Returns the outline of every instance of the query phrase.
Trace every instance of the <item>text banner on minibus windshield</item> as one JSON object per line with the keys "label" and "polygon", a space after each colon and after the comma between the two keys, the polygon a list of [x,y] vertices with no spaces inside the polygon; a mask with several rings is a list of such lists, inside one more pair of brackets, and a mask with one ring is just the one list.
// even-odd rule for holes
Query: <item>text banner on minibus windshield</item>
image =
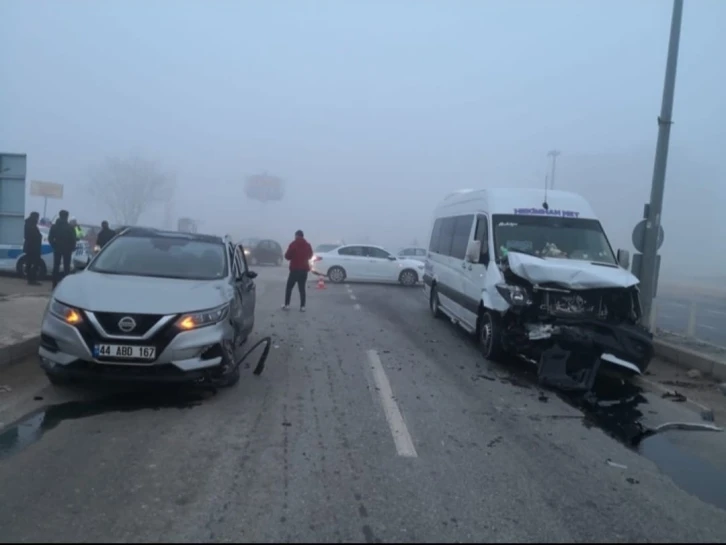
{"label": "text banner on minibus windshield", "polygon": [[578,218],[580,214],[579,212],[568,210],[555,210],[551,209],[547,210],[543,208],[514,208],[514,215],[526,215],[549,216],[572,218]]}

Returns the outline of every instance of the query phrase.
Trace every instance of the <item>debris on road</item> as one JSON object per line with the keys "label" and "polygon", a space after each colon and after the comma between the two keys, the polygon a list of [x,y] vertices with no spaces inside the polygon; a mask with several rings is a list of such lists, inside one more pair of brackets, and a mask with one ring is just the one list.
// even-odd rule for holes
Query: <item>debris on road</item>
{"label": "debris on road", "polygon": [[669,399],[675,402],[683,402],[687,401],[687,397],[674,390],[672,391],[668,391],[664,393],[660,396],[665,399]]}
{"label": "debris on road", "polygon": [[725,429],[713,425],[700,423],[684,422],[667,422],[651,429],[649,435],[653,435],[660,432],[672,430],[689,431],[706,431],[723,432]]}

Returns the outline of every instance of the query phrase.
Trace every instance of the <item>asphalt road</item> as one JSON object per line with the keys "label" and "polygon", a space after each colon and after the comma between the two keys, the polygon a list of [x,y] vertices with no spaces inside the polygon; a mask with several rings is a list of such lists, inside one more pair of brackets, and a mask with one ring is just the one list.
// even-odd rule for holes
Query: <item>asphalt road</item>
{"label": "asphalt road", "polygon": [[695,295],[688,297],[659,294],[656,307],[657,315],[656,324],[660,328],[674,332],[686,334],[688,330],[691,313],[695,308],[695,323],[694,336],[698,339],[722,346],[726,346],[726,299],[718,297],[710,297]]}
{"label": "asphalt road", "polygon": [[[285,270],[261,267],[255,336],[274,335],[274,346],[265,371],[259,378],[248,372],[236,387],[204,398],[160,388],[151,391],[113,392],[105,388],[61,389],[50,387],[31,361],[0,371],[0,528],[1,542],[57,541],[74,542],[211,542],[463,542],[724,541],[726,516],[722,482],[726,461],[725,434],[686,432],[673,437],[655,436],[648,448],[663,456],[655,463],[605,433],[559,396],[535,387],[513,367],[493,366],[479,357],[473,343],[449,324],[430,317],[420,289],[356,284],[317,290],[311,281],[307,314],[291,311],[280,311]],[[649,419],[676,420],[694,417],[685,407],[647,393],[649,405],[639,408]],[[687,478],[711,464],[716,468],[694,485]],[[657,468],[671,465],[683,474],[675,480]],[[679,445],[680,458],[672,455],[673,441]]]}
{"label": "asphalt road", "polygon": [[9,295],[24,294],[29,294],[50,293],[52,289],[52,282],[49,280],[45,280],[37,286],[31,286],[24,280],[14,275],[8,274],[0,274],[0,297]]}

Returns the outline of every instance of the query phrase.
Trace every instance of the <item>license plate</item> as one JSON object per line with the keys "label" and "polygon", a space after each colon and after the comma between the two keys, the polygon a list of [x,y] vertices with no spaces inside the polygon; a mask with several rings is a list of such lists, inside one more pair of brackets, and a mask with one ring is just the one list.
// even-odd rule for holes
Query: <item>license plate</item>
{"label": "license plate", "polygon": [[94,346],[94,358],[107,357],[142,360],[153,360],[155,357],[155,347],[151,346],[110,345],[106,344],[102,344]]}

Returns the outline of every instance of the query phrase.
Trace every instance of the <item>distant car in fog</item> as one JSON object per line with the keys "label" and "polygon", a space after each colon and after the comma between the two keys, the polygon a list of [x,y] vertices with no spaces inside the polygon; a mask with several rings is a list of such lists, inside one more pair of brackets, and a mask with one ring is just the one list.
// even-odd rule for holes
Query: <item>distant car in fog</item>
{"label": "distant car in fog", "polygon": [[407,247],[398,252],[398,257],[403,258],[409,259],[413,259],[418,261],[425,262],[428,252],[426,248],[418,247]]}
{"label": "distant car in fog", "polygon": [[278,266],[282,265],[284,258],[284,253],[282,248],[279,243],[271,239],[266,239],[258,241],[257,244],[250,248],[243,245],[245,248],[245,254],[252,265],[263,264],[273,264]]}
{"label": "distant car in fog", "polygon": [[397,282],[407,286],[417,285],[423,279],[424,264],[415,260],[399,258],[381,247],[369,245],[343,245],[332,251],[315,255],[311,261],[312,273],[327,276],[333,284],[347,281]]}

